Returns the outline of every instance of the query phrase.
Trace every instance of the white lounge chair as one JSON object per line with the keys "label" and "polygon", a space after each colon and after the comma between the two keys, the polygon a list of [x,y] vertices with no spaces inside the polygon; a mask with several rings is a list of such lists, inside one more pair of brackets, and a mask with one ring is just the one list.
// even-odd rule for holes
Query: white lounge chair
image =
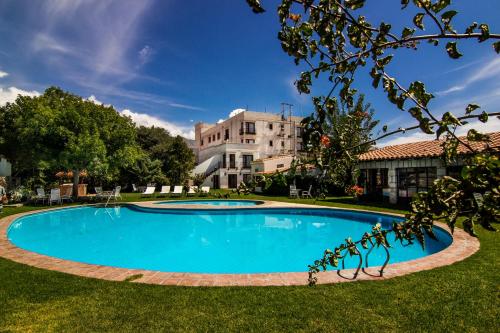
{"label": "white lounge chair", "polygon": [[155,191],[155,187],[151,186],[148,186],[142,194],[141,192],[141,197],[151,197],[153,196]]}
{"label": "white lounge chair", "polygon": [[289,193],[289,197],[292,198],[298,198],[299,196],[299,192],[296,187],[295,185],[290,185]]}
{"label": "white lounge chair", "polygon": [[198,192],[198,186],[189,186],[189,189],[187,193],[187,196],[195,196]]}
{"label": "white lounge chair", "polygon": [[183,190],[183,186],[174,186],[174,189],[172,193],[171,192],[171,196],[182,196]]}
{"label": "white lounge chair", "polygon": [[312,185],[310,185],[308,190],[307,191],[305,190],[302,191],[302,198],[312,198],[312,194],[311,193],[312,189]]}
{"label": "white lounge chair", "polygon": [[54,189],[51,189],[50,195],[49,198],[49,205],[52,205],[52,202],[56,202],[57,203],[62,204],[60,193],[60,189],[58,188]]}
{"label": "white lounge chair", "polygon": [[168,196],[166,195],[170,194],[170,186],[168,185],[161,187],[161,191],[159,192],[158,196]]}
{"label": "white lounge chair", "polygon": [[33,197],[33,201],[34,199],[35,203],[38,203],[40,200],[42,203],[42,204],[48,199],[44,189],[40,187],[36,189],[37,194]]}
{"label": "white lounge chair", "polygon": [[202,186],[200,190],[200,195],[207,196],[208,196],[210,191],[210,187],[208,186]]}

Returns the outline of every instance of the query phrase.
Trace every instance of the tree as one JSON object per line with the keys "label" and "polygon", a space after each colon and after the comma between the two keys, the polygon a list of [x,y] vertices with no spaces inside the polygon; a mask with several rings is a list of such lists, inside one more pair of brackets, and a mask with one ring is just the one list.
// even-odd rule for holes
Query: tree
{"label": "tree", "polygon": [[[371,143],[364,143],[371,139],[373,129],[377,126],[378,121],[373,120],[374,111],[369,103],[364,105],[364,95],[360,95],[354,106],[339,105],[337,99],[333,99],[323,107],[322,98],[314,98],[313,102],[316,107],[316,113],[304,119],[304,140],[308,143],[307,147],[314,158],[315,165],[322,171],[321,181],[330,181],[337,187],[345,190],[354,184],[358,155],[369,150]],[[355,146],[356,148],[349,151],[347,149]]]}
{"label": "tree", "polygon": [[[314,80],[325,74],[331,83],[331,89],[326,96],[321,97],[322,103],[315,111],[326,114],[325,106],[332,102],[335,92],[342,103],[352,107],[357,90],[353,88],[356,73],[362,73],[361,68],[370,66],[369,74],[374,89],[383,89],[388,99],[397,109],[407,112],[418,123],[408,129],[401,128],[390,132],[384,125],[385,134],[369,141],[374,142],[380,138],[418,128],[427,134],[436,134],[437,139],[444,135],[443,157],[447,162],[457,157],[458,146],[468,149],[467,166],[459,179],[447,177],[437,180],[428,192],[419,193],[412,202],[411,210],[404,222],[394,224],[391,230],[383,230],[377,227],[364,235],[360,241],[354,243],[350,238],[331,251],[327,250],[322,258],[310,266],[310,284],[316,283],[315,273],[330,265],[335,267],[345,251],[356,256],[356,243],[365,246],[374,239],[378,247],[388,245],[386,236],[388,232],[394,233],[398,241],[411,243],[416,239],[424,246],[424,233],[433,238],[433,220],[444,219],[453,231],[458,215],[465,215],[464,229],[473,236],[475,222],[493,231],[492,223],[499,222],[500,182],[500,165],[497,154],[492,148],[480,153],[474,150],[470,142],[478,141],[487,145],[490,138],[474,129],[469,130],[466,141],[459,138],[455,133],[456,129],[473,117],[485,123],[491,115],[499,117],[500,113],[477,112],[482,107],[471,103],[464,107],[464,113],[460,117],[448,112],[440,116],[433,113],[431,101],[436,97],[428,92],[423,82],[415,81],[405,85],[387,71],[398,50],[409,48],[419,50],[421,43],[426,42],[436,47],[445,42],[445,50],[451,59],[457,59],[461,57],[457,42],[468,39],[485,44],[490,40],[497,40],[491,44],[495,53],[500,53],[500,34],[491,33],[488,24],[473,22],[460,33],[451,24],[458,11],[449,8],[451,0],[401,0],[402,10],[413,10],[413,20],[399,32],[395,32],[392,24],[385,22],[370,23],[362,13],[366,0],[282,0],[278,8],[281,30],[278,35],[283,50],[293,58],[296,64],[307,66],[295,83],[299,92],[309,94]],[[259,0],[246,0],[255,13],[265,12]],[[341,149],[350,152],[367,142]],[[478,194],[485,201],[481,204],[473,204]],[[431,26],[424,27],[430,21]]]}
{"label": "tree", "polygon": [[176,136],[173,140],[168,149],[165,156],[165,160],[163,160],[164,166],[166,170],[165,175],[166,173],[167,178],[175,184],[183,184],[188,179],[190,175],[190,171],[194,168],[195,160],[193,151],[188,147],[184,139],[180,136]]}
{"label": "tree", "polygon": [[140,149],[136,143],[136,134],[134,125],[130,119],[121,115],[109,106],[98,105],[55,87],[49,87],[42,96],[34,97],[19,96],[14,103],[9,103],[0,109],[0,116],[3,122],[0,130],[1,144],[0,148],[12,162],[22,170],[36,169],[43,166],[49,169],[65,168],[70,169],[73,173],[74,194],[76,195],[80,171],[85,170],[90,174],[95,174],[112,179],[117,177],[120,169],[133,165],[139,155]]}
{"label": "tree", "polygon": [[182,137],[178,136],[174,138],[165,129],[157,127],[146,127],[142,126],[137,129],[138,137],[138,141],[141,147],[150,154],[151,158],[161,161],[162,165],[161,170],[170,181],[175,184],[181,184],[185,182],[194,166],[194,154]]}

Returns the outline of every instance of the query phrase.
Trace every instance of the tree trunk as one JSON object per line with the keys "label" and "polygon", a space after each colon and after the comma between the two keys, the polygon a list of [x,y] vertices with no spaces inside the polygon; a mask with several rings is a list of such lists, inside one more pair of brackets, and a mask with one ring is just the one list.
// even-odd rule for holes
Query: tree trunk
{"label": "tree trunk", "polygon": [[72,170],[73,172],[73,196],[76,200],[78,197],[78,192],[79,176],[80,170]]}

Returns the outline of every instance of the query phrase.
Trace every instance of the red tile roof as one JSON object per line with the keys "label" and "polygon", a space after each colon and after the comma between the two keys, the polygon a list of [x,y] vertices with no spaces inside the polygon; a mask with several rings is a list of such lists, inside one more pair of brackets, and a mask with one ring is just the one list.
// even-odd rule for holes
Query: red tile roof
{"label": "red tile roof", "polygon": [[[364,153],[359,156],[359,160],[362,161],[388,160],[414,158],[435,157],[440,156],[443,152],[442,144],[444,140],[433,140],[431,141],[423,141],[397,145],[382,147],[384,148],[377,149]],[[464,137],[460,137],[461,141],[468,142],[475,150],[483,151],[488,146],[496,150],[500,150],[500,132],[489,133],[491,142],[487,145],[480,142],[470,142]],[[458,148],[459,154],[464,154],[468,152],[468,149],[464,146],[460,144]]]}

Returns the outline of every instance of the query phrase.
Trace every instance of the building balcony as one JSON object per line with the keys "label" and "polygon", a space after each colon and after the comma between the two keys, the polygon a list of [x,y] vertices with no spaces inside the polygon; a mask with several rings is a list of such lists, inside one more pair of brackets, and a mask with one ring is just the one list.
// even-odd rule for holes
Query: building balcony
{"label": "building balcony", "polygon": [[245,131],[241,129],[240,128],[239,134],[242,135],[246,134],[249,135],[256,135],[256,131]]}

